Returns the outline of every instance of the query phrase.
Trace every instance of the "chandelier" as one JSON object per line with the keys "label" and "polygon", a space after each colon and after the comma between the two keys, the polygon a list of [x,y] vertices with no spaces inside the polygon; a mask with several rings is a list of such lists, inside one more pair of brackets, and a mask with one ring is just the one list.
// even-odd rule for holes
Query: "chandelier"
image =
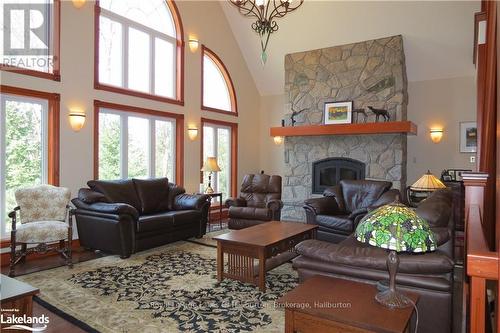
{"label": "chandelier", "polygon": [[265,64],[267,60],[267,54],[266,52],[270,35],[278,30],[278,25],[274,19],[284,17],[286,14],[295,10],[301,6],[304,0],[230,0],[230,3],[237,7],[239,11],[243,16],[256,18],[256,20],[251,26],[253,30],[259,34],[262,49],[261,58],[262,62]]}

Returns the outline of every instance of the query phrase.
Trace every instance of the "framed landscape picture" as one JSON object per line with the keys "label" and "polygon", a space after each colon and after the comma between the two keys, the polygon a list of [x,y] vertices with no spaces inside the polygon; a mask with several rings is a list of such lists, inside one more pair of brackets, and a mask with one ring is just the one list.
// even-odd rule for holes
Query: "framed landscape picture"
{"label": "framed landscape picture", "polygon": [[329,102],[325,103],[324,108],[324,124],[350,124],[352,121],[352,109],[353,101],[346,101],[344,102]]}
{"label": "framed landscape picture", "polygon": [[460,122],[460,153],[475,153],[477,150],[477,122]]}

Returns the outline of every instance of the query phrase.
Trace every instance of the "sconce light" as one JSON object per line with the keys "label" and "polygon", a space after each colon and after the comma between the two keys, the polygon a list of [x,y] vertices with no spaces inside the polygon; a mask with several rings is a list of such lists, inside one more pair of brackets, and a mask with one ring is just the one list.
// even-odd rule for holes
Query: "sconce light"
{"label": "sconce light", "polygon": [[85,123],[86,117],[85,113],[82,111],[76,110],[74,111],[70,110],[69,116],[69,120],[71,128],[76,132],[80,131],[83,127]]}
{"label": "sconce light", "polygon": [[281,145],[283,143],[284,139],[282,136],[275,136],[274,138],[273,136],[274,143],[277,145]]}
{"label": "sconce light", "polygon": [[191,52],[196,52],[199,46],[199,42],[198,39],[193,36],[190,36],[188,40],[188,44]]}
{"label": "sconce light", "polygon": [[197,138],[198,134],[198,129],[196,128],[188,128],[188,136],[191,141],[193,141]]}
{"label": "sconce light", "polygon": [[78,9],[83,7],[86,1],[87,0],[72,0],[73,4],[75,8],[79,8]]}
{"label": "sconce light", "polygon": [[441,141],[443,134],[443,129],[441,128],[431,128],[430,131],[430,135],[431,139],[434,143],[438,143]]}

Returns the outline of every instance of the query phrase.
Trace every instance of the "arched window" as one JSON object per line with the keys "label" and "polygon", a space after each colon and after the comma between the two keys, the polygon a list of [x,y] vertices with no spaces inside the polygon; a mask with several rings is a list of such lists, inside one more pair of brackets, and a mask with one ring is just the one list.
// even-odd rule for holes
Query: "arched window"
{"label": "arched window", "polygon": [[212,111],[228,114],[237,115],[237,108],[236,97],[233,84],[229,74],[221,59],[212,51],[203,45],[202,46],[202,109]]}
{"label": "arched window", "polygon": [[175,3],[170,0],[99,0],[96,4],[96,41],[95,88],[142,97],[156,99],[183,105],[182,71],[183,55],[183,35],[182,26]]}

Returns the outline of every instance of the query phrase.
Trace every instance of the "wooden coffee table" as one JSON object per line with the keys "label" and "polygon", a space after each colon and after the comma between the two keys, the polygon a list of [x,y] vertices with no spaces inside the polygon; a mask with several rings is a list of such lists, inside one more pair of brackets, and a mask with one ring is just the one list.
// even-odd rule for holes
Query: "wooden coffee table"
{"label": "wooden coffee table", "polygon": [[[304,240],[315,238],[318,226],[293,222],[289,222],[271,221],[255,226],[239,230],[234,230],[227,233],[212,238],[217,241],[217,278],[219,282],[225,278],[229,278],[257,285],[261,291],[265,292],[265,276],[266,272],[286,262],[295,257],[294,246]],[[227,265],[224,264],[225,255],[227,255]],[[255,264],[255,259],[258,259],[258,265]]]}
{"label": "wooden coffee table", "polygon": [[[410,320],[414,311],[413,307],[401,309],[390,309],[378,303],[374,297],[378,291],[374,285],[324,276],[313,276],[297,287],[286,294],[277,301],[285,310],[285,333],[300,332],[307,333],[311,332],[334,333],[364,333],[369,332],[398,333],[409,332]],[[416,304],[418,300],[418,294],[404,292]]]}

